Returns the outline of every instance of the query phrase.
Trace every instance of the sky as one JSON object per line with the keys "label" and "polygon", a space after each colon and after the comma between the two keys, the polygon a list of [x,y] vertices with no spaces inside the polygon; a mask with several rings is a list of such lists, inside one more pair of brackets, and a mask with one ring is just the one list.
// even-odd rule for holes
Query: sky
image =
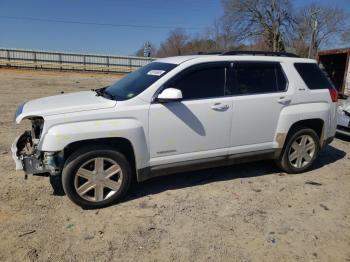
{"label": "sky", "polygon": [[[184,28],[188,34],[196,35],[201,33],[211,26],[214,20],[222,15],[223,11],[220,0],[0,0],[0,47],[42,50],[121,55],[130,55],[136,52],[143,44],[147,40],[157,45],[166,38],[170,30],[177,28]],[[332,5],[344,8],[350,15],[350,0],[332,0]],[[295,0],[295,5],[299,6],[312,0]],[[316,0],[322,3],[329,3],[329,0]]]}

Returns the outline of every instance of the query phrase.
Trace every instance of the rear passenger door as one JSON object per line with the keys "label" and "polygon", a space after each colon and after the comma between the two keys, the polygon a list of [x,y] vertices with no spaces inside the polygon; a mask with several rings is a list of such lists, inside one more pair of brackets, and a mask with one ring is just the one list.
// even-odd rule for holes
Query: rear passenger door
{"label": "rear passenger door", "polygon": [[233,115],[231,131],[231,146],[229,154],[269,149],[273,148],[275,132],[279,118],[280,113],[283,108],[291,103],[291,99],[286,92],[288,84],[287,79],[279,62],[234,62],[231,68],[231,89],[233,102],[232,104]]}

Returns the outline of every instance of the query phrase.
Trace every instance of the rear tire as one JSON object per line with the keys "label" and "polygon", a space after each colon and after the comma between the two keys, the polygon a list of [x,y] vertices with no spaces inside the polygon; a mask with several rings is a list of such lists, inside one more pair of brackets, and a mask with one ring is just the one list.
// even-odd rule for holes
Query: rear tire
{"label": "rear tire", "polygon": [[97,145],[83,148],[76,151],[68,158],[62,172],[62,182],[65,193],[71,201],[85,209],[93,209],[106,207],[119,201],[129,189],[132,177],[132,171],[129,163],[124,155],[107,146]]}
{"label": "rear tire", "polygon": [[292,130],[288,136],[284,147],[280,156],[276,161],[277,165],[286,172],[292,174],[300,173],[304,172],[310,168],[317,158],[319,154],[320,150],[320,141],[318,136],[315,131],[309,128],[303,127],[299,127],[299,128]]}

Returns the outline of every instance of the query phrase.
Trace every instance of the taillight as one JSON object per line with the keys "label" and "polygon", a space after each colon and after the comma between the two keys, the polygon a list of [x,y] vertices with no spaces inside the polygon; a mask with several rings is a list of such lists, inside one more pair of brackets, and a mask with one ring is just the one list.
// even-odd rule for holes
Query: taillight
{"label": "taillight", "polygon": [[331,95],[332,102],[337,102],[338,100],[338,93],[336,89],[332,87],[330,89],[329,87],[330,97]]}

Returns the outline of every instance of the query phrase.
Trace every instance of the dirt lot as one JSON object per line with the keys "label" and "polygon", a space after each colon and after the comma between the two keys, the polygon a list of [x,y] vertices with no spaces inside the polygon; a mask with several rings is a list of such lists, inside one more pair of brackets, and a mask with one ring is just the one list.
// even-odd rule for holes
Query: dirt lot
{"label": "dirt lot", "polygon": [[[0,261],[228,261],[350,261],[350,143],[345,140],[337,139],[323,151],[313,171],[299,175],[289,175],[282,173],[269,161],[174,175],[154,179],[135,185],[123,203],[100,210],[86,211],[76,206],[65,197],[53,196],[48,178],[34,177],[24,180],[22,173],[14,171],[14,165],[10,155],[10,143],[24,129],[26,125],[14,126],[13,117],[16,105],[28,100],[65,91],[77,91],[104,86],[114,81],[119,76],[100,74],[83,74],[6,70],[0,71],[0,165],[1,169],[0,192]],[[318,185],[307,183],[311,181],[319,183]]]}

